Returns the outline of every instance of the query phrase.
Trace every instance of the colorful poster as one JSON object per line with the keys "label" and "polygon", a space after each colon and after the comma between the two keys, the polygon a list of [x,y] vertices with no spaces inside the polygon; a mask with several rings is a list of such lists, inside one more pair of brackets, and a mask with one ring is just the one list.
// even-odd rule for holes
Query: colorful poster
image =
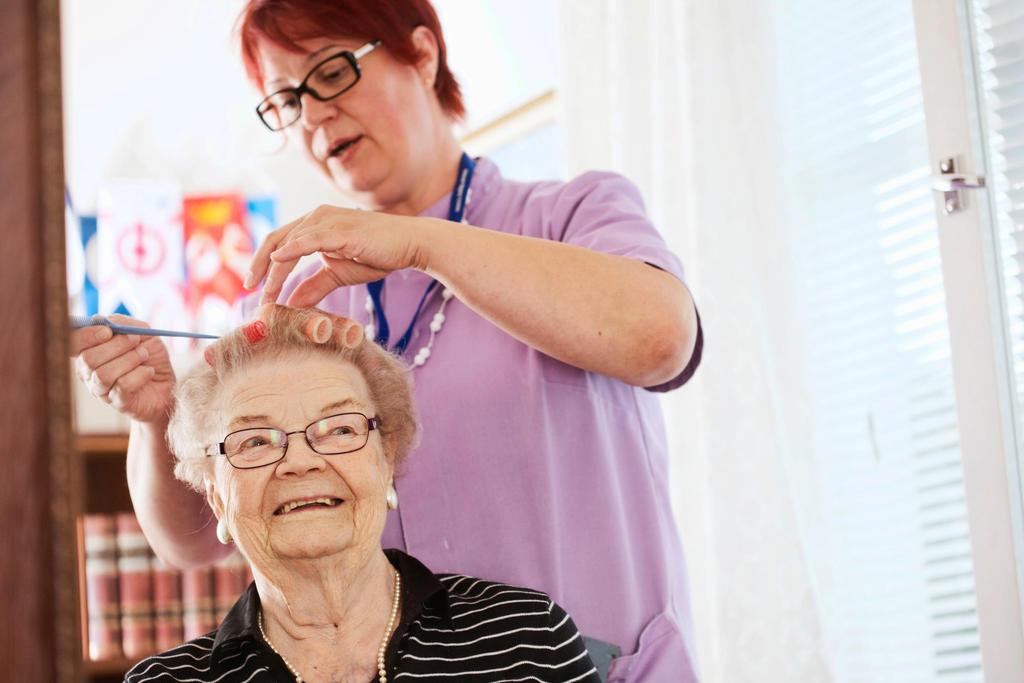
{"label": "colorful poster", "polygon": [[254,245],[258,247],[266,238],[269,233],[277,227],[276,218],[276,200],[270,196],[250,196],[247,201],[249,231]]}
{"label": "colorful poster", "polygon": [[184,303],[184,263],[182,229],[181,194],[175,184],[150,180],[120,180],[109,182],[99,193],[97,199],[97,269],[96,284],[99,314],[125,311],[155,327],[182,329],[189,321]]}
{"label": "colorful poster", "polygon": [[99,297],[97,288],[95,283],[98,278],[98,242],[96,238],[97,228],[97,216],[81,215],[79,219],[81,248],[83,253],[84,277],[82,292],[82,301],[85,315],[90,316],[96,315],[99,311]]}
{"label": "colorful poster", "polygon": [[187,271],[187,302],[195,324],[200,329],[214,329],[230,318],[230,307],[246,292],[241,285],[253,254],[253,245],[246,221],[246,203],[240,195],[227,194],[223,195],[186,197],[184,203],[185,254]]}

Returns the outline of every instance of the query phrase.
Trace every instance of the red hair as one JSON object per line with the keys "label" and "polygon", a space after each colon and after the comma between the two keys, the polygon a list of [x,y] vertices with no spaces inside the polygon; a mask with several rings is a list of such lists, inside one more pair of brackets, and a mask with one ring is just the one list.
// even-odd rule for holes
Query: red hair
{"label": "red hair", "polygon": [[438,44],[438,68],[433,87],[445,112],[456,120],[464,116],[465,109],[459,84],[447,65],[445,44],[439,20],[429,0],[330,0],[250,0],[239,18],[239,32],[243,62],[250,80],[262,89],[264,77],[260,66],[258,46],[262,40],[291,51],[302,52],[299,41],[330,36],[380,40],[383,47],[400,62],[415,66],[419,55],[411,38],[412,30],[421,25],[433,32]]}

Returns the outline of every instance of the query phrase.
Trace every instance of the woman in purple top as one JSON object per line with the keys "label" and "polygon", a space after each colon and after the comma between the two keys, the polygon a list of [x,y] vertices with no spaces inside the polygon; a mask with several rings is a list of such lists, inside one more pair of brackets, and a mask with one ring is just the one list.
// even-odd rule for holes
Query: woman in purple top
{"label": "woman in purple top", "polygon": [[[646,217],[640,195],[630,182],[615,174],[590,172],[568,182],[519,183],[503,179],[494,164],[464,155],[450,125],[464,113],[457,83],[447,67],[442,32],[428,0],[334,1],[252,0],[240,22],[243,57],[249,74],[264,96],[256,111],[270,130],[280,131],[339,188],[339,201],[364,210],[322,206],[271,233],[254,258],[247,286],[263,285],[242,307],[248,315],[260,300],[320,307],[368,326],[371,335],[410,362],[423,429],[421,446],[396,485],[402,505],[389,517],[383,544],[409,552],[439,572],[457,572],[542,589],[573,613],[598,665],[613,652],[609,681],[696,681],[685,564],[669,503],[666,437],[655,392],[677,388],[690,377],[700,359],[700,324],[678,260]],[[111,337],[108,327],[90,327],[74,332],[78,373],[95,394],[132,418],[127,474],[137,514],[151,544],[166,561],[183,566],[210,563],[223,554],[202,500],[176,481],[164,437],[175,377],[158,338]],[[321,262],[303,272],[292,272],[300,256],[319,253]]]}

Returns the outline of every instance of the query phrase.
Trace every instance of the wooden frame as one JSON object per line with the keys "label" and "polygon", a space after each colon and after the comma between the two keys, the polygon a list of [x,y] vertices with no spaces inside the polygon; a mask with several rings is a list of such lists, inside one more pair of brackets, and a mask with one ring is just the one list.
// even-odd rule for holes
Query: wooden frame
{"label": "wooden frame", "polygon": [[468,132],[461,136],[460,143],[470,154],[476,156],[480,155],[485,156],[497,149],[529,133],[546,124],[556,120],[558,115],[557,109],[558,105],[556,91],[547,90],[504,114]]}
{"label": "wooden frame", "polygon": [[0,5],[0,146],[0,173],[4,195],[0,208],[7,258],[0,272],[5,324],[2,344],[4,384],[0,420],[9,439],[0,486],[0,535],[7,551],[0,554],[0,582],[6,597],[0,652],[7,680],[76,682],[80,675],[74,518],[77,465],[71,446],[64,239],[63,162],[59,0],[8,0]]}

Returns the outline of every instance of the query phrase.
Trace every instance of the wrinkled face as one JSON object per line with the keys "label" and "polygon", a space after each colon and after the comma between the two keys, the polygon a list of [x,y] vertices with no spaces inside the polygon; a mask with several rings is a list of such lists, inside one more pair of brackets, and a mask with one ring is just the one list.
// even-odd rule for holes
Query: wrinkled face
{"label": "wrinkled face", "polygon": [[[323,456],[311,450],[302,433],[289,435],[286,457],[278,463],[254,469],[236,469],[223,457],[214,458],[213,478],[207,484],[207,498],[220,519],[225,519],[233,538],[255,567],[271,575],[281,560],[322,558],[343,553],[371,553],[379,550],[386,516],[386,491],[392,477],[379,430],[371,430],[365,447],[352,453]],[[321,418],[343,412],[360,412],[371,418],[377,415],[365,380],[355,366],[310,353],[297,353],[257,363],[247,371],[230,376],[221,389],[217,403],[223,436],[235,430],[252,427],[273,427],[287,432],[300,431]]]}
{"label": "wrinkled face", "polygon": [[[417,67],[396,61],[383,46],[379,46],[359,61],[363,76],[350,90],[324,103],[305,93],[301,99],[301,119],[284,130],[291,144],[301,146],[310,160],[356,203],[370,209],[385,209],[404,200],[419,179],[431,171],[439,126],[442,131],[448,124],[430,84],[437,64],[429,56]],[[260,59],[264,74],[264,95],[286,87],[296,87],[319,62],[344,50],[355,51],[367,41],[359,39],[325,38],[300,42],[304,52],[295,53],[272,44],[261,44]]]}

